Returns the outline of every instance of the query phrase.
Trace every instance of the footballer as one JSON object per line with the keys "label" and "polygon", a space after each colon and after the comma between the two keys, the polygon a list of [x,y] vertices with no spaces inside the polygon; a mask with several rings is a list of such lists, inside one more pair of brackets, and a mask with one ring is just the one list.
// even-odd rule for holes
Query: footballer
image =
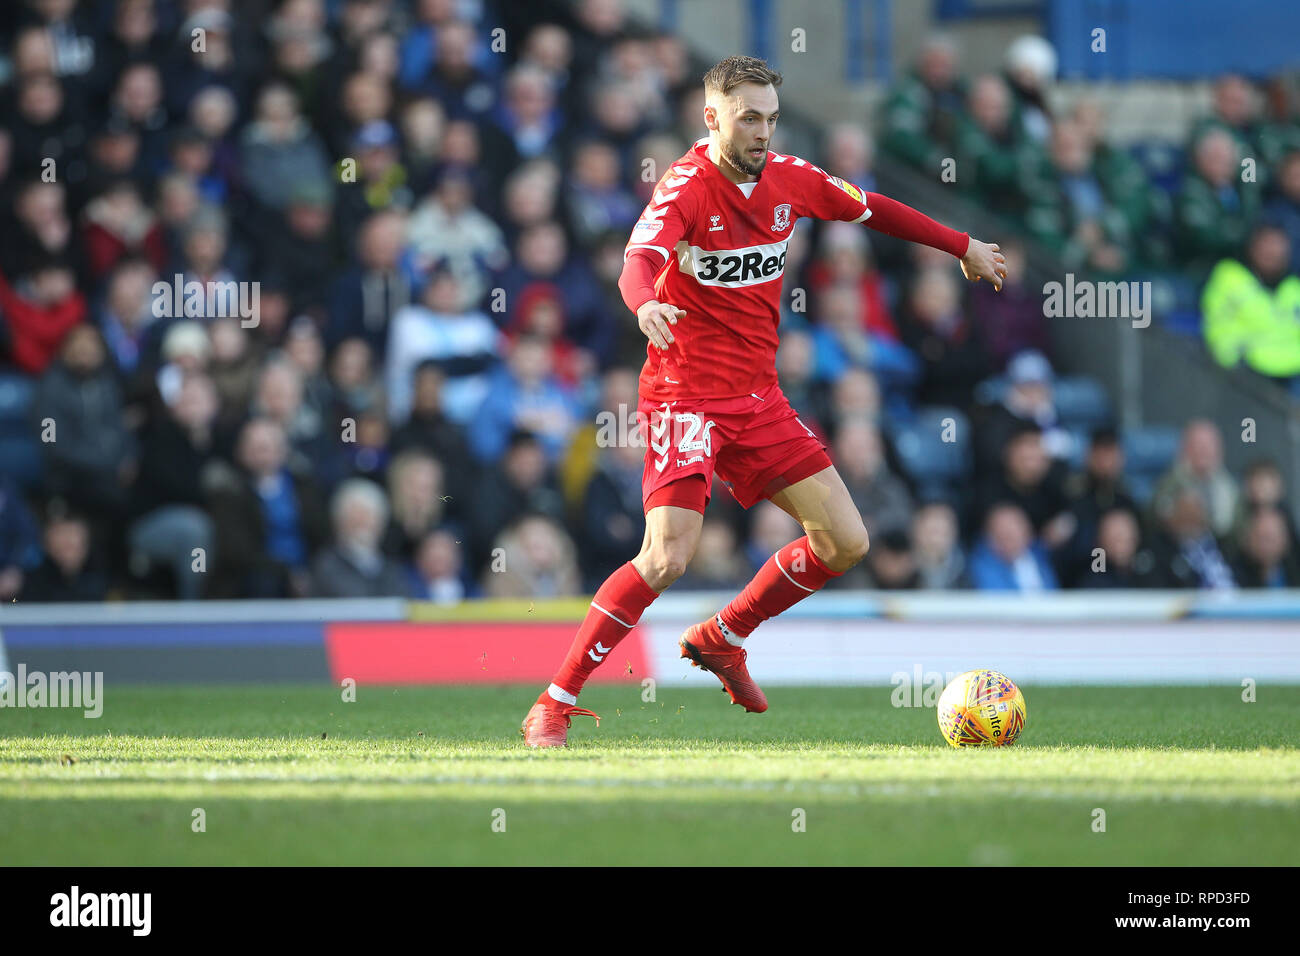
{"label": "footballer", "polygon": [[745,509],[767,498],[794,517],[806,533],[775,553],[733,601],[709,619],[689,627],[680,639],[681,657],[716,676],[734,703],[755,714],[767,710],[767,698],[747,673],[745,641],[762,622],[785,611],[858,563],[869,549],[868,531],[822,443],[803,423],[779,387],[775,365],[783,272],[788,241],[800,217],[864,224],[883,233],[940,249],[957,259],[966,278],[1000,287],[1007,271],[1000,249],[945,226],[903,204],[844,182],[803,159],[770,150],[778,117],[781,76],[760,59],[734,55],[719,62],[705,76],[707,138],[699,139],[660,179],[626,246],[619,291],[649,341],[639,381],[638,423],[648,445],[642,484],[646,529],[641,551],[599,587],[563,663],[524,719],[521,732],[529,747],[564,746],[573,715],[600,717],[576,704],[584,684],[658,596],[682,575],[695,553],[715,472]]}

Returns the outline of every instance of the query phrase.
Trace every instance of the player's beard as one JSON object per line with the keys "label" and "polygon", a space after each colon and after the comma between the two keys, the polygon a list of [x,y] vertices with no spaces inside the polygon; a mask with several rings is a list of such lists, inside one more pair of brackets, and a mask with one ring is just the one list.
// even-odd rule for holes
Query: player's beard
{"label": "player's beard", "polygon": [[759,176],[765,167],[766,159],[766,148],[760,157],[756,159],[750,157],[746,152],[742,152],[737,146],[734,140],[727,139],[721,142],[721,151],[723,156],[736,168],[748,175]]}

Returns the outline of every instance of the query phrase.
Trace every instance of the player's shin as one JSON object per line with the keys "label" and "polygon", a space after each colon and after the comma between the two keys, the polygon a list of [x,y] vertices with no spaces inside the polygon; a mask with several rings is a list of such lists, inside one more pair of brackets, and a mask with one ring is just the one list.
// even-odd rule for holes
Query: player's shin
{"label": "player's shin", "polygon": [[843,574],[827,567],[813,552],[808,537],[804,536],[783,547],[764,564],[741,592],[714,618],[719,632],[728,645],[741,646],[745,638],[762,622],[781,613],[823,587],[830,580]]}
{"label": "player's shin", "polygon": [[538,703],[546,703],[548,699],[574,705],[584,684],[638,621],[645,610],[658,595],[645,581],[630,561],[613,573],[598,590],[569,650],[564,662],[547,689],[538,698]]}

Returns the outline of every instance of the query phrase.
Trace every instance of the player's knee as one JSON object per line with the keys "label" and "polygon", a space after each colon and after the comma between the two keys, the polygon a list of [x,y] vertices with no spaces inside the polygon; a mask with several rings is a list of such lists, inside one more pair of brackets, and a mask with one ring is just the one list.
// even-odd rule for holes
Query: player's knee
{"label": "player's knee", "polygon": [[652,546],[647,551],[644,558],[646,582],[655,590],[661,591],[671,585],[684,574],[687,563],[687,556],[683,548],[666,545]]}
{"label": "player's knee", "polygon": [[864,525],[852,531],[843,530],[828,538],[824,545],[826,553],[817,552],[817,556],[830,569],[837,572],[847,571],[865,558],[870,546],[869,536]]}

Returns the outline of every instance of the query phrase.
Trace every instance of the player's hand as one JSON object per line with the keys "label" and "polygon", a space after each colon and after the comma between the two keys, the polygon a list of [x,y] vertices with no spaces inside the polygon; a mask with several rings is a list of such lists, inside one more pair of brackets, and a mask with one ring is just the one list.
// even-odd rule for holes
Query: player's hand
{"label": "player's hand", "polygon": [[666,303],[650,300],[641,306],[637,314],[639,328],[657,348],[665,351],[674,340],[670,327],[686,316],[686,312]]}
{"label": "player's hand", "polygon": [[963,273],[968,280],[976,281],[985,280],[993,284],[996,291],[1000,291],[1007,274],[1005,257],[1000,253],[998,245],[985,243],[971,237],[966,255],[960,260]]}

